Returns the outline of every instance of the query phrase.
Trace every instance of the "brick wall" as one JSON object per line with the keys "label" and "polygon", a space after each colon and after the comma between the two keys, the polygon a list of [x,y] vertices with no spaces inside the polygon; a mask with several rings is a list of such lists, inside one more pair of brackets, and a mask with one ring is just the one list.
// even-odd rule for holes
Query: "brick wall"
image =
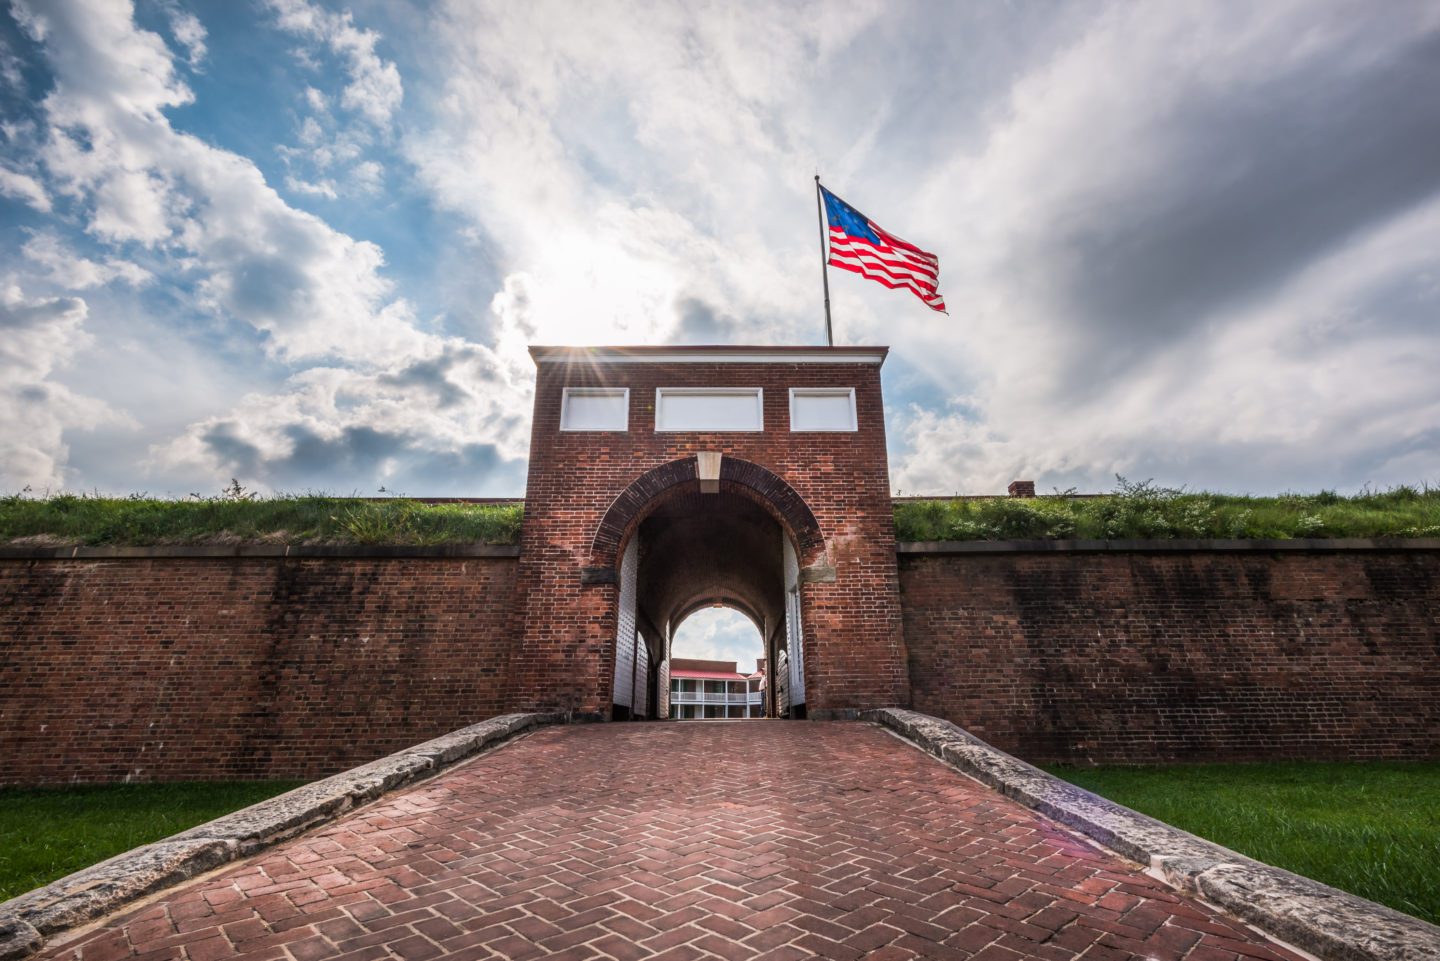
{"label": "brick wall", "polygon": [[[946,717],[1031,761],[1099,762],[1440,757],[1440,550],[1188,551],[899,554],[899,582],[914,708]],[[0,559],[0,784],[316,776],[351,766],[517,706],[512,691],[538,681],[532,674],[507,677],[521,647],[510,618],[519,573],[515,557]],[[889,680],[858,665],[854,684],[882,693]],[[833,659],[846,652],[840,636],[818,650]]]}
{"label": "brick wall", "polygon": [[1121,763],[1303,759],[1440,758],[1440,551],[1250,552],[1201,551],[1182,553],[901,554],[899,576],[915,709],[950,719],[996,745],[1034,762]]}
{"label": "brick wall", "polygon": [[503,684],[511,642],[508,630],[516,564],[514,558],[314,558],[310,559],[196,558],[98,560],[0,560],[0,785],[85,781],[313,777],[345,769],[503,711]]}

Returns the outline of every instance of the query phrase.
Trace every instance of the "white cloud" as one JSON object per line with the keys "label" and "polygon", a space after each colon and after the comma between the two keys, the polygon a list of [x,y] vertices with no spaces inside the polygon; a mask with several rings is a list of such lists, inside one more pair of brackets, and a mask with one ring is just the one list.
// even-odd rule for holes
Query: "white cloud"
{"label": "white cloud", "polygon": [[15,90],[22,90],[24,85],[23,63],[4,39],[0,39],[0,79],[7,86]]}
{"label": "white cloud", "polygon": [[[941,237],[942,284],[955,322],[918,338],[893,327],[900,354],[956,394],[957,411],[911,410],[896,417],[905,454],[894,466],[895,484],[909,493],[998,492],[1014,477],[1092,489],[1115,473],[1161,474],[1167,482],[1270,490],[1294,486],[1416,479],[1391,472],[1390,450],[1410,450],[1434,419],[1440,388],[1418,359],[1440,353],[1434,325],[1407,323],[1396,308],[1404,296],[1440,309],[1434,286],[1440,207],[1416,204],[1430,177],[1406,158],[1434,153],[1423,132],[1437,111],[1370,107],[1395,101],[1389,91],[1422,82],[1425,42],[1440,26],[1435,8],[1406,7],[1414,16],[1357,19],[1344,6],[1278,2],[1261,8],[1219,4],[1111,6],[1072,45],[1020,75],[976,151],[957,154],[921,182],[918,233]],[[1431,437],[1428,458],[1411,455],[1403,470],[1440,472],[1440,451]],[[1386,209],[1412,212],[1387,222]]]}
{"label": "white cloud", "polygon": [[370,160],[357,163],[350,171],[350,183],[357,192],[363,194],[373,194],[378,193],[383,185],[385,169],[383,165],[376,161]]}
{"label": "white cloud", "polygon": [[[313,116],[304,118],[299,134],[300,142],[306,146],[317,147],[325,140],[325,133],[318,119]],[[317,159],[317,164],[323,167],[331,161],[328,155],[323,155],[323,159]]]}
{"label": "white cloud", "polygon": [[195,14],[179,7],[178,3],[170,3],[166,7],[172,33],[176,40],[185,49],[189,66],[196,67],[203,61],[208,51],[206,43],[207,32],[203,25]]}
{"label": "white cloud", "polygon": [[37,491],[64,489],[67,480],[64,466],[68,449],[63,436],[68,429],[125,424],[128,420],[97,400],[77,394],[52,379],[56,369],[66,364],[86,339],[83,327],[87,314],[87,303],[79,298],[28,298],[19,287],[9,283],[0,289],[0,490],[18,490],[28,486]]}
{"label": "white cloud", "polygon": [[287,176],[285,183],[287,190],[292,192],[312,196],[317,196],[332,200],[336,199],[338,195],[334,181],[327,179],[323,179],[315,182],[305,181],[293,176]]}
{"label": "white cloud", "polygon": [[912,409],[899,419],[909,456],[895,467],[895,485],[907,493],[999,493],[1012,478],[1046,479],[1061,487],[1123,474],[1162,472],[1166,482],[1226,490],[1305,487],[1305,478],[1321,478],[1322,485],[1348,487],[1440,478],[1440,451],[1432,432],[1440,418],[1440,380],[1434,376],[1432,358],[1440,354],[1440,334],[1430,320],[1440,311],[1440,201],[1434,201],[1380,226],[1311,265],[1273,294],[1252,304],[1215,314],[1207,325],[1126,372],[1124,379],[1084,403],[1061,407],[1043,396],[1028,400],[999,391],[960,399],[974,406],[969,414]]}
{"label": "white cloud", "polygon": [[279,146],[278,151],[289,172],[285,181],[286,189],[296,194],[335,200],[342,196],[366,196],[376,194],[383,185],[384,166],[376,159],[362,159],[374,145],[376,137],[374,130],[367,126],[341,122],[331,113],[329,101],[323,92],[313,87],[305,87],[303,101],[311,112],[302,118],[297,133],[298,146]]}
{"label": "white cloud", "polygon": [[757,659],[764,657],[764,651],[759,632],[747,617],[734,609],[722,608],[703,608],[685,620],[677,630],[672,640],[671,657],[737,662],[737,670],[743,673],[753,672]]}
{"label": "white cloud", "polygon": [[514,482],[516,477],[494,477],[525,458],[528,439],[529,396],[526,382],[516,383],[491,351],[470,344],[436,342],[434,354],[406,358],[392,365],[366,371],[326,367],[312,368],[292,376],[283,394],[248,394],[228,413],[194,424],[180,437],[151,451],[152,465],[159,469],[197,468],[217,477],[236,475],[265,488],[282,489],[329,483],[331,489],[346,494],[345,485],[381,484],[413,494],[434,493],[438,485]]}
{"label": "white cloud", "polygon": [[449,5],[440,15],[424,99],[433,112],[404,145],[422,180],[442,205],[467,217],[494,242],[502,272],[528,278],[536,338],[549,343],[651,343],[682,335],[687,303],[710,320],[711,335],[722,341],[815,338],[814,216],[809,180],[813,159],[808,121],[791,113],[829,57],[881,13],[833,3],[805,9],[654,7],[606,4]]}
{"label": "white cloud", "polygon": [[[381,36],[374,31],[357,28],[349,11],[338,13],[326,10],[306,0],[269,0],[269,6],[277,13],[279,26],[288,31],[325,44],[331,51],[345,60],[349,82],[342,91],[340,101],[344,108],[356,111],[378,127],[388,126],[404,95],[400,73],[393,62],[383,59],[374,51]],[[306,94],[313,106],[318,92],[311,89]]]}
{"label": "white cloud", "polygon": [[317,218],[286,205],[251,162],[172,128],[163,109],[191,101],[193,95],[174,74],[172,57],[158,36],[135,27],[128,4],[72,1],[35,8],[23,3],[16,8],[23,27],[44,45],[58,78],[44,105],[52,127],[42,157],[63,192],[94,204],[88,230],[103,240],[163,247],[170,256],[193,265],[205,305],[265,332],[273,355],[291,361],[331,357],[359,361],[388,359],[424,348],[426,338],[415,329],[409,306],[381,274],[384,258],[378,246],[340,234]]}
{"label": "white cloud", "polygon": [[38,212],[47,213],[51,210],[51,199],[41,183],[34,176],[0,165],[0,194],[23,202]]}
{"label": "white cloud", "polygon": [[47,280],[60,287],[73,290],[82,290],[118,281],[133,287],[143,286],[155,279],[149,271],[132,262],[112,257],[100,262],[83,257],[71,249],[53,232],[37,232],[21,247],[24,258],[44,269]]}
{"label": "white cloud", "polygon": [[[136,28],[126,3],[76,1],[16,8],[29,35],[43,43],[57,80],[44,105],[50,125],[41,156],[61,191],[91,211],[85,227],[104,244],[144,244],[175,268],[167,283],[184,282],[194,290],[195,304],[264,332],[267,352],[291,365],[327,364],[295,374],[282,393],[248,395],[230,415],[207,418],[173,441],[156,445],[151,461],[157,469],[224,469],[249,447],[257,483],[272,474],[303,484],[304,476],[284,473],[305,451],[296,451],[297,437],[314,446],[383,436],[403,439],[398,455],[467,467],[523,456],[531,370],[519,375],[482,349],[420,331],[407,301],[396,297],[379,246],[347,236],[282,201],[251,162],[172,128],[164,109],[191,101],[191,93],[174,73],[172,56],[158,36]],[[33,262],[76,287],[116,279],[139,282],[140,275],[117,259],[103,263],[74,256],[42,236],[26,252]],[[443,360],[470,386],[448,405],[437,405],[424,386],[425,365]],[[362,166],[361,177],[372,185],[381,174],[378,166]],[[363,462],[363,449],[355,469],[385,471],[384,463]],[[419,378],[420,386],[396,387],[407,375]]]}
{"label": "white cloud", "polygon": [[149,246],[157,245],[171,237],[173,215],[171,204],[177,201],[166,178],[156,172],[141,170],[121,170],[96,183],[94,192],[95,212],[89,227],[90,231],[101,238],[113,242],[133,241]]}
{"label": "white cloud", "polygon": [[240,476],[260,487],[283,490],[330,481],[332,489],[345,493],[347,484],[379,483],[410,494],[465,493],[478,489],[519,491],[518,469],[528,455],[530,409],[533,402],[534,371],[525,348],[532,338],[529,297],[523,278],[512,278],[490,304],[497,344],[494,350],[454,338],[431,337],[424,348],[363,369],[313,368],[291,376],[284,393],[247,395],[232,411],[191,425],[180,437],[152,449],[149,462],[155,471],[197,470],[215,477]]}

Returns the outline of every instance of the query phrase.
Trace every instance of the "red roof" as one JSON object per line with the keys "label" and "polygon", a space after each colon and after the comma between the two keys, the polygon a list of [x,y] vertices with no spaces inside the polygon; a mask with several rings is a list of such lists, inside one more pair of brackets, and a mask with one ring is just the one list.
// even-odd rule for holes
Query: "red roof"
{"label": "red roof", "polygon": [[736,673],[715,672],[671,669],[670,678],[702,679],[713,680],[729,680],[742,681],[747,680],[746,676]]}
{"label": "red roof", "polygon": [[676,671],[699,671],[729,673],[735,673],[737,668],[736,661],[710,660],[691,658],[672,657],[670,662],[672,673]]}

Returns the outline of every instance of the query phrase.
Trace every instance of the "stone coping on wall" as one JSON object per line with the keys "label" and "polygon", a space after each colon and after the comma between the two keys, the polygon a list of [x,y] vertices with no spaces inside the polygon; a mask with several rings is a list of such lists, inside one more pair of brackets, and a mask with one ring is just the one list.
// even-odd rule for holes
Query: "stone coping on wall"
{"label": "stone coping on wall", "polygon": [[558,716],[530,713],[501,715],[460,729],[342,773],[309,784],[148,845],[139,847],[0,904],[0,961],[12,961],[38,952],[55,936],[120,909],[150,895],[326,823],[397,788],[431,776],[447,766],[479,754],[538,725],[557,722]]}
{"label": "stone coping on wall", "polygon": [[518,558],[521,548],[517,545],[464,544],[415,546],[393,545],[320,545],[238,544],[231,545],[107,546],[74,546],[56,547],[0,546],[0,560],[139,559],[301,558],[391,559],[410,558]]}
{"label": "stone coping on wall", "polygon": [[1191,539],[1031,540],[902,542],[896,544],[897,553],[903,555],[946,554],[1085,553],[1123,552],[1134,553],[1202,552],[1237,552],[1270,553],[1284,552],[1327,553],[1366,551],[1403,551],[1426,552],[1440,551],[1440,538],[1297,538],[1293,539]]}
{"label": "stone coping on wall", "polygon": [[879,723],[919,747],[1001,793],[1141,864],[1171,885],[1199,897],[1275,937],[1327,961],[1417,961],[1440,958],[1440,928],[1365,899],[1257,861],[1139,813],[1055,777],[992,746],[950,722],[903,709],[863,711],[861,718]]}

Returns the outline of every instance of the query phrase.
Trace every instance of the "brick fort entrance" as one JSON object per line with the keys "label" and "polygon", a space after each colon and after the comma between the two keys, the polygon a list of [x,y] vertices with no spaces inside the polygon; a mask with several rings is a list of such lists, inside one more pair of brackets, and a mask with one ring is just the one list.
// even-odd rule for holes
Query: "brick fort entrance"
{"label": "brick fort entrance", "polygon": [[843,717],[868,708],[908,702],[908,677],[902,633],[880,379],[886,348],[763,348],[701,347],[531,348],[538,370],[516,610],[518,647],[511,661],[512,702],[517,708],[561,711],[575,717],[618,719],[666,717],[670,639],[683,619],[700,607],[722,604],[744,612],[761,632],[772,671],[765,704],[771,716]]}

